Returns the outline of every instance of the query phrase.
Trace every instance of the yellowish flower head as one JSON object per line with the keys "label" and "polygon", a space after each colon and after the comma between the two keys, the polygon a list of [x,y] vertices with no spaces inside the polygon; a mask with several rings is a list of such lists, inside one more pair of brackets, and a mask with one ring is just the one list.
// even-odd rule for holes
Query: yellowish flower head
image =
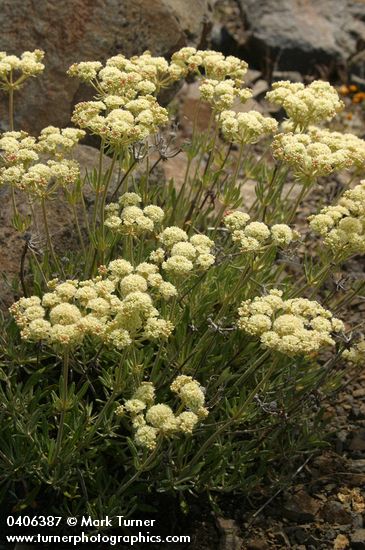
{"label": "yellowish flower head", "polygon": [[232,143],[245,144],[250,144],[255,143],[267,135],[271,134],[276,132],[278,125],[277,121],[269,117],[265,117],[257,111],[251,111],[243,113],[236,113],[233,111],[223,111],[219,120],[219,123],[225,138]]}
{"label": "yellowish flower head", "polygon": [[349,168],[354,165],[358,167],[363,167],[365,162],[365,141],[350,134],[343,134],[313,127],[309,127],[308,133],[297,133],[289,132],[276,135],[273,141],[272,146],[273,154],[276,159],[281,160],[290,165],[297,176],[311,179],[321,176],[327,176],[333,172]]}
{"label": "yellowish flower head", "polygon": [[317,80],[306,86],[301,83],[292,83],[288,81],[281,81],[277,82],[272,85],[272,90],[266,94],[266,99],[272,103],[282,106],[285,110],[288,116],[295,126],[300,128],[304,128],[311,124],[331,119],[344,108],[344,104],[338,95],[337,90],[327,82]]}
{"label": "yellowish flower head", "polygon": [[268,295],[244,301],[238,311],[239,316],[238,327],[249,334],[259,337],[262,344],[266,347],[290,356],[301,355],[307,355],[318,352],[322,346],[334,346],[333,334],[342,331],[344,327],[342,321],[333,317],[331,313],[323,308],[318,302],[300,298],[283,300],[281,294],[272,289]]}
{"label": "yellowish flower head", "polygon": [[313,215],[308,218],[311,229],[322,236],[325,245],[336,255],[343,259],[353,254],[365,254],[365,179],[353,189],[347,190],[334,206],[328,206],[323,208],[318,215]]}

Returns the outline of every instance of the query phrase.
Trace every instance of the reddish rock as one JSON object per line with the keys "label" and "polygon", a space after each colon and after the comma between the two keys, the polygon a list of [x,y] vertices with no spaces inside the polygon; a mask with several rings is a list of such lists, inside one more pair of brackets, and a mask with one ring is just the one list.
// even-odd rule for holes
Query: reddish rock
{"label": "reddish rock", "polygon": [[317,499],[312,498],[307,492],[302,489],[298,491],[295,495],[289,497],[285,502],[284,507],[283,514],[289,519],[303,523],[314,520],[322,505],[322,503]]}
{"label": "reddish rock", "polygon": [[352,516],[350,511],[345,508],[340,502],[334,501],[330,501],[325,504],[321,514],[326,521],[331,524],[337,524],[342,525],[351,524],[352,520]]}

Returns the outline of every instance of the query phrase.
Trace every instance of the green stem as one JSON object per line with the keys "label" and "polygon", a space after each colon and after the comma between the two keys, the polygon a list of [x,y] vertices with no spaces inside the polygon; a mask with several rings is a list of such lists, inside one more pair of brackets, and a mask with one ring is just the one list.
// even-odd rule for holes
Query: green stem
{"label": "green stem", "polygon": [[234,386],[235,388],[239,385],[243,383],[245,379],[249,376],[268,358],[271,352],[270,350],[266,350],[262,355],[258,357],[250,367],[236,380],[235,379]]}
{"label": "green stem", "polygon": [[51,237],[49,228],[47,212],[46,208],[45,199],[43,196],[41,200],[41,205],[42,211],[45,230],[46,234],[47,244],[52,258],[55,265],[58,270],[59,271],[60,271],[60,267],[56,257]]}
{"label": "green stem", "polygon": [[292,209],[291,209],[287,223],[290,224],[293,220],[297,212],[297,210],[300,204],[309,190],[311,186],[312,181],[309,179],[304,182],[303,181],[303,186],[299,195]]}
{"label": "green stem", "polygon": [[[222,301],[221,307],[219,309],[212,320],[217,324],[220,319],[223,318],[226,311],[231,305],[231,299],[236,296],[243,287],[249,278],[252,268],[250,261],[246,266],[245,270],[242,276],[238,278],[237,282],[231,293],[226,297]],[[202,353],[205,349],[209,348],[210,344],[210,340],[212,333],[210,327],[208,326],[200,337],[199,341],[194,350],[194,354]]]}
{"label": "green stem", "polygon": [[133,241],[133,237],[132,235],[128,235],[127,237],[129,253],[129,261],[130,261],[133,266],[134,264],[134,256]]}
{"label": "green stem", "polygon": [[105,139],[102,139],[100,149],[99,155],[98,176],[96,188],[95,193],[95,200],[94,207],[93,220],[92,224],[95,230],[96,225],[97,215],[98,205],[99,199],[100,189],[102,178],[103,162],[105,143]]}
{"label": "green stem", "polygon": [[235,185],[239,174],[242,161],[245,144],[241,142],[240,146],[238,158],[235,169],[232,181],[232,184]]}
{"label": "green stem", "polygon": [[200,180],[199,184],[198,189],[191,203],[191,205],[187,215],[186,215],[184,223],[185,225],[190,219],[190,225],[193,226],[196,219],[200,212],[201,208],[196,209],[196,206],[198,206],[201,200],[204,188],[204,180],[210,169],[214,158],[214,154],[219,133],[219,127],[216,123],[212,144],[203,174]]}
{"label": "green stem", "polygon": [[104,189],[102,198],[101,209],[101,218],[103,224],[104,218],[104,212],[106,201],[108,190],[111,180],[113,174],[114,168],[118,154],[118,153],[116,150],[113,156],[112,161],[107,178],[107,179],[104,185]]}
{"label": "green stem", "polygon": [[113,173],[116,160],[118,155],[118,151],[115,151],[113,157],[109,172],[106,180],[104,184],[103,196],[102,197],[100,212],[101,225],[102,235],[102,241],[101,260],[101,264],[104,264],[105,258],[105,228],[105,208],[108,190]]}
{"label": "green stem", "polygon": [[[113,202],[113,201],[116,197],[120,188],[123,184],[125,181],[127,184],[127,179],[129,175],[137,164],[137,162],[135,159],[132,164],[129,167],[123,176],[120,180],[118,184],[111,197],[111,202]],[[127,188],[123,190],[124,192],[127,191]]]}
{"label": "green stem", "polygon": [[46,287],[48,282],[48,281],[43,270],[41,265],[38,260],[36,256],[36,254],[32,248],[30,247],[29,249],[35,262],[43,280],[43,281]]}
{"label": "green stem", "polygon": [[160,343],[158,352],[156,355],[155,359],[151,372],[150,378],[153,382],[155,375],[157,375],[158,364],[162,355],[163,347],[162,343]]}
{"label": "green stem", "polygon": [[[135,482],[154,459],[156,456],[160,446],[160,440],[156,445],[155,449],[152,452],[138,470],[131,478],[118,489],[118,493],[119,495],[123,493],[129,486]],[[161,441],[161,437],[160,435],[160,439]]]}
{"label": "green stem", "polygon": [[74,203],[72,201],[71,206],[72,210],[78,235],[81,247],[82,247],[83,254],[85,262],[86,262],[86,250],[83,237],[82,238],[82,234],[80,226],[78,219],[76,208]]}
{"label": "green stem", "polygon": [[[214,113],[212,112],[210,116],[208,127],[202,144],[201,145],[201,151],[198,162],[197,163],[195,169],[193,178],[193,182],[195,182],[197,178],[200,168],[200,166],[204,158],[207,148],[207,144],[210,137],[211,130],[214,118]],[[191,201],[193,190],[193,185],[191,185],[188,197],[189,202]]]}
{"label": "green stem", "polygon": [[28,297],[25,281],[25,262],[26,256],[28,249],[28,242],[26,242],[23,248],[23,250],[21,256],[20,267],[19,276],[22,289],[24,297]]}
{"label": "green stem", "polygon": [[296,184],[297,186],[297,182],[294,180],[292,184],[290,186],[288,192],[287,192],[282,200],[283,203],[285,204],[289,198],[295,186]]}
{"label": "green stem", "polygon": [[349,303],[355,295],[356,296],[365,286],[365,281],[361,281],[359,285],[348,294],[347,294],[341,299],[331,307],[332,312],[335,313],[342,307],[347,303]]}
{"label": "green stem", "polygon": [[[275,165],[274,171],[272,177],[268,186],[267,192],[264,198],[263,202],[263,206],[262,221],[265,221],[267,211],[269,206],[272,206],[273,208],[271,217],[274,218],[277,210],[277,199],[281,196],[283,187],[289,170],[285,168],[283,172],[282,171],[283,164],[281,161]],[[279,201],[279,206],[281,209],[280,199]]]}
{"label": "green stem", "polygon": [[[232,184],[231,182],[232,187],[236,185],[237,180],[242,163],[245,144],[241,144],[240,147],[238,158],[235,169],[232,179]],[[220,208],[217,214],[216,219],[214,225],[214,230],[212,234],[213,241],[217,232],[217,231],[228,205],[225,203],[223,203]],[[227,152],[226,157],[221,167],[222,170],[228,158],[229,154],[231,150],[231,143]]]}
{"label": "green stem", "polygon": [[66,349],[64,353],[63,359],[62,382],[62,386],[60,394],[61,409],[61,413],[57,436],[55,451],[53,462],[55,462],[58,457],[60,450],[62,442],[63,437],[65,416],[67,408],[68,400],[68,383],[69,361],[69,349]]}
{"label": "green stem", "polygon": [[85,202],[84,195],[82,190],[80,190],[80,197],[86,226],[89,237],[89,239],[91,234],[90,232],[90,228],[89,217],[87,209]]}
{"label": "green stem", "polygon": [[113,391],[105,403],[96,420],[93,424],[89,432],[86,433],[85,439],[81,440],[78,445],[76,451],[83,447],[88,446],[94,435],[98,429],[105,417],[110,408],[113,404],[121,392],[122,376],[122,368],[128,352],[126,348],[123,353],[119,363],[116,369],[116,377],[115,386]]}
{"label": "green stem", "polygon": [[14,216],[17,215],[18,212],[16,202],[15,190],[13,185],[11,185],[11,194],[12,204]]}
{"label": "green stem", "polygon": [[246,283],[250,276],[253,266],[250,260],[249,260],[241,277],[238,277],[236,284],[231,293],[224,299],[223,303],[220,308],[214,319],[215,324],[219,319],[219,317],[223,315],[227,309],[231,304],[231,300],[236,297],[239,292],[243,287]]}
{"label": "green stem", "polygon": [[29,196],[27,197],[29,206],[31,210],[32,218],[32,223],[36,224],[35,225],[36,230],[39,236],[40,233],[37,216],[35,211],[33,203],[31,198]]}
{"label": "green stem", "polygon": [[303,295],[303,293],[309,289],[314,289],[311,295],[312,299],[321,285],[327,277],[330,270],[333,270],[333,265],[327,265],[322,266],[314,277],[310,277],[310,280],[308,281],[291,295],[292,298]]}
{"label": "green stem", "polygon": [[146,158],[146,171],[145,178],[142,178],[143,186],[141,190],[142,200],[145,205],[148,201],[148,194],[149,184],[150,164],[150,160],[148,155]]}
{"label": "green stem", "polygon": [[[206,143],[209,136],[213,119],[213,111],[210,116],[207,130],[205,139],[204,140],[204,147],[202,147],[200,157],[195,170],[193,181],[197,180],[196,179],[200,164],[204,156],[205,148]],[[188,161],[185,173],[184,180],[182,187],[179,193],[178,199],[179,201],[185,189],[188,179],[190,172],[192,161],[194,157],[189,154],[188,157]],[[193,127],[191,141],[192,144],[195,144],[198,119],[198,115],[200,110],[201,104],[201,100],[199,100],[196,106],[195,111]],[[190,202],[192,190],[192,186],[191,184],[188,196]],[[201,146],[199,146],[196,152],[197,154]]]}
{"label": "green stem", "polygon": [[270,377],[276,366],[280,358],[277,358],[273,363],[261,380],[251,392],[243,404],[232,417],[228,420],[210,436],[200,448],[193,458],[188,466],[189,467],[193,466],[199,459],[203,455],[207,448],[211,446],[215,439],[235,422],[241,417],[247,407],[253,400],[255,396],[261,388]]}
{"label": "green stem", "polygon": [[184,193],[185,189],[188,179],[188,175],[189,175],[192,159],[189,155],[188,159],[183,182],[178,193],[174,207],[172,211],[171,216],[169,222],[170,226],[172,224],[174,219],[174,215],[178,209],[178,206],[182,197]]}

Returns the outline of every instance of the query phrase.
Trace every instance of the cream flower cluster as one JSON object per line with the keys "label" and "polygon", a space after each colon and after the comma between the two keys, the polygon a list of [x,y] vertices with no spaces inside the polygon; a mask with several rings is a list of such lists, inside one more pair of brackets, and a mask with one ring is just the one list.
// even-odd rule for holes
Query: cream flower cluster
{"label": "cream flower cluster", "polygon": [[265,136],[276,132],[278,125],[277,121],[269,117],[265,117],[257,111],[251,111],[244,113],[237,113],[228,110],[222,112],[219,122],[224,137],[231,142],[241,144],[250,144],[255,143]]}
{"label": "cream flower cluster", "polygon": [[211,253],[215,243],[205,235],[198,234],[194,235],[189,238],[186,232],[178,227],[171,226],[164,229],[157,237],[163,247],[151,253],[150,260],[158,264],[162,264],[162,269],[174,276],[182,276],[194,271],[205,271],[215,263],[215,256]]}
{"label": "cream flower cluster", "polygon": [[350,363],[359,366],[363,366],[365,362],[365,339],[361,339],[360,341],[355,344],[349,349],[344,351],[342,355],[345,360]]}
{"label": "cream flower cluster", "polygon": [[107,143],[117,146],[126,146],[143,140],[157,132],[158,128],[168,122],[167,110],[160,106],[155,97],[160,88],[170,84],[182,76],[180,69],[179,74],[171,73],[169,63],[162,57],[152,57],[149,51],[144,54],[127,59],[124,55],[119,54],[107,60],[105,67],[99,62],[84,62],[73,64],[67,73],[84,81],[91,83],[97,92],[96,101],[80,102],[75,108],[72,119],[75,124],[105,139]]}
{"label": "cream flower cluster", "polygon": [[208,412],[204,406],[205,402],[204,392],[199,383],[190,376],[181,375],[176,378],[169,388],[177,394],[186,410],[175,415],[170,406],[162,403],[155,404],[155,388],[151,382],[143,382],[130,399],[116,409],[116,415],[121,416],[126,414],[130,415],[135,433],[135,441],[137,445],[152,450],[156,447],[158,437],[173,437],[180,433],[191,434],[199,422],[207,416]]}
{"label": "cream flower cluster", "polygon": [[137,265],[135,269],[130,263],[122,259],[118,259],[111,262],[105,270],[109,276],[103,279],[100,275],[94,279],[84,281],[70,280],[52,285],[52,290],[44,294],[42,299],[36,296],[21,299],[11,306],[10,310],[21,330],[22,338],[29,341],[43,340],[49,344],[66,346],[79,344],[87,337],[93,337],[116,349],[122,349],[136,340],[155,339],[162,339],[170,336],[174,328],[170,321],[160,318],[159,312],[154,305],[153,299],[167,299],[176,294],[175,287],[161,278],[157,272],[156,266],[147,262]]}
{"label": "cream flower cluster", "polygon": [[78,162],[65,159],[61,161],[54,161],[50,160],[46,164],[42,163],[35,163],[26,170],[22,164],[15,165],[5,168],[0,168],[0,184],[9,185],[13,186],[24,191],[30,195],[41,197],[45,196],[50,184],[59,185],[66,187],[74,183],[78,180],[80,172]]}
{"label": "cream flower cluster", "polygon": [[[60,129],[53,127],[48,127],[43,130],[38,140],[24,132],[5,132],[0,139],[0,147],[2,151],[2,157],[3,165],[0,169],[0,184],[8,184],[36,196],[44,196],[50,184],[59,185],[66,187],[76,182],[80,175],[79,165],[76,161],[63,158],[78,142],[83,137],[84,132],[71,128]],[[51,159],[43,162],[39,162],[41,154],[43,159],[44,154],[50,155]]]}
{"label": "cream flower cluster", "polygon": [[344,328],[342,321],[334,317],[331,312],[325,309],[317,302],[302,298],[283,300],[281,291],[273,289],[266,296],[244,301],[238,311],[239,316],[238,327],[251,335],[258,336],[264,346],[290,356],[299,355],[306,355],[318,352],[321,347],[335,344],[331,333],[341,332]]}
{"label": "cream flower cluster", "polygon": [[112,96],[122,98],[124,101],[134,99],[140,95],[156,94],[161,88],[169,85],[183,76],[184,69],[172,63],[170,65],[165,58],[152,56],[150,52],[146,51],[141,56],[134,56],[130,59],[126,58],[123,54],[119,54],[108,59],[104,68],[100,62],[86,62],[76,63],[71,66],[68,71],[69,76],[78,78],[83,81],[92,83],[102,97]]}
{"label": "cream flower cluster", "polygon": [[137,236],[147,231],[153,231],[162,221],[164,217],[164,212],[160,207],[153,205],[149,205],[142,209],[138,206],[142,201],[141,196],[135,193],[125,193],[120,198],[118,203],[110,203],[106,208],[106,214],[105,225],[114,232],[122,234]]}
{"label": "cream flower cluster", "polygon": [[335,153],[343,155],[348,158],[348,164],[360,169],[364,169],[365,163],[365,140],[362,139],[353,134],[349,133],[333,132],[329,130],[312,126],[308,128],[308,133],[313,141],[318,142],[329,147],[331,153]]}
{"label": "cream flower cluster", "polygon": [[42,130],[38,139],[37,150],[41,153],[47,153],[58,157],[62,157],[72,149],[85,135],[85,131],[74,128],[66,128],[60,129],[53,126],[48,126]]}
{"label": "cream flower cluster", "polygon": [[307,86],[301,83],[292,83],[289,81],[280,81],[272,84],[272,90],[266,94],[266,99],[272,103],[282,106],[293,123],[300,128],[304,128],[311,124],[331,119],[344,108],[344,103],[340,99],[335,88],[331,86],[328,82],[318,80],[313,82]]}
{"label": "cream flower cluster", "polygon": [[159,105],[155,97],[151,95],[146,96],[133,99],[125,103],[122,101],[118,105],[118,98],[114,98],[114,101],[108,103],[107,99],[103,101],[96,101],[82,102],[76,105],[72,117],[72,121],[81,128],[87,129],[93,134],[100,136],[109,144],[120,147],[129,145],[143,140],[149,136],[157,132],[158,128],[168,122],[168,117],[167,110]]}
{"label": "cream flower cluster", "polygon": [[347,190],[339,200],[337,205],[325,207],[317,215],[313,215],[308,218],[311,228],[322,236],[326,245],[336,254],[346,255],[358,253],[365,254],[365,179],[352,190]]}
{"label": "cream flower cluster", "polygon": [[[226,57],[219,52],[198,50],[194,48],[186,47],[173,54],[170,64],[164,57],[154,57],[147,51],[141,55],[127,59],[124,55],[119,54],[107,60],[104,68],[101,63],[92,61],[72,64],[67,73],[93,85],[98,94],[97,98],[102,102],[99,111],[95,112],[95,107],[83,104],[75,110],[74,121],[80,126],[100,135],[100,130],[106,126],[111,132],[115,117],[120,123],[125,122],[134,127],[133,120],[119,112],[109,119],[100,115],[100,111],[107,110],[130,111],[129,102],[140,99],[150,102],[150,106],[143,109],[143,124],[157,118],[156,126],[165,123],[160,121],[164,113],[164,109],[156,114],[158,104],[152,102],[152,96],[156,96],[159,90],[190,74],[196,74],[204,79],[200,87],[201,96],[211,104],[217,112],[230,107],[237,96],[244,103],[251,95],[251,91],[242,88],[244,76],[247,70],[247,63],[233,56]],[[139,128],[140,140],[154,131],[146,132],[146,128]],[[86,111],[94,111],[94,115],[90,117]],[[104,124],[102,118],[108,119]]]}
{"label": "cream flower cluster", "polygon": [[85,82],[89,82],[93,80],[97,77],[98,72],[102,69],[102,62],[88,61],[86,62],[80,62],[72,64],[69,68],[67,72],[69,76],[77,78]]}
{"label": "cream flower cluster", "polygon": [[210,79],[204,79],[200,85],[199,88],[201,98],[208,102],[215,111],[219,112],[229,108],[232,106],[237,97],[241,103],[245,102],[252,96],[252,92],[248,89],[237,86],[234,80],[230,79],[222,81]]}
{"label": "cream flower cluster", "polygon": [[0,145],[2,162],[5,167],[13,166],[17,164],[28,164],[39,159],[37,152],[36,138],[32,137],[26,131],[9,131],[3,133],[0,139]]}
{"label": "cream flower cluster", "polygon": [[[43,72],[45,67],[42,61],[44,57],[44,51],[37,49],[36,50],[23,52],[20,57],[13,55],[9,55],[5,52],[0,52],[0,79],[3,83],[3,87],[7,89],[12,87],[15,88],[21,85],[28,77],[35,76]],[[13,71],[21,74],[15,79],[9,80],[9,76]]]}
{"label": "cream flower cluster", "polygon": [[66,187],[73,184],[78,180],[80,173],[79,164],[75,161],[65,159],[61,161],[47,161],[47,163],[37,163],[31,166],[26,171],[22,165],[15,165],[5,168],[0,168],[0,184],[8,184],[24,191],[28,194],[41,197],[46,195],[49,185],[52,183]]}
{"label": "cream flower cluster", "polygon": [[231,79],[235,81],[237,85],[242,84],[245,75],[247,71],[248,66],[246,62],[234,56],[229,56],[225,57],[222,53],[212,50],[197,50],[192,47],[184,47],[172,55],[172,63],[183,68],[184,76],[189,73],[195,73],[203,75],[208,79],[223,81],[227,79]]}
{"label": "cream flower cluster", "polygon": [[[167,300],[177,295],[177,290],[175,286],[169,282],[165,281],[159,272],[158,266],[153,263],[147,262],[143,262],[137,265],[135,269],[131,268],[131,264],[122,259],[118,259],[112,261],[109,265],[110,278],[113,280],[124,277],[120,284],[120,289],[123,295],[128,293],[137,291],[144,292],[148,291],[151,295]],[[149,323],[149,331],[158,331],[164,326],[155,323],[155,319]]]}
{"label": "cream flower cluster", "polygon": [[[148,50],[141,55],[128,59],[121,54],[116,55],[107,61],[105,71],[103,70],[99,74],[102,84],[102,88],[110,93],[120,92],[120,86],[116,81],[116,77],[123,83],[124,79],[133,83],[137,93],[146,94],[156,93],[163,87],[170,85],[182,76],[179,71],[170,69],[170,65],[166,59],[160,56],[152,56]],[[116,68],[120,73],[115,72]],[[114,70],[109,72],[110,69]]]}
{"label": "cream flower cluster", "polygon": [[240,211],[233,211],[226,215],[223,219],[224,224],[232,234],[232,240],[238,243],[241,250],[246,252],[253,251],[257,251],[265,247],[272,245],[283,247],[288,246],[291,242],[299,237],[298,233],[285,224],[276,224],[269,228],[265,223],[256,221],[249,223],[250,217],[248,214]]}
{"label": "cream flower cluster", "polygon": [[300,178],[307,178],[311,179],[315,177],[326,176],[336,171],[351,167],[354,163],[354,158],[350,151],[344,147],[330,147],[326,139],[330,132],[321,133],[320,131],[315,133],[285,133],[277,134],[274,139],[272,145],[273,155],[277,159],[285,162],[291,166],[295,174]]}
{"label": "cream flower cluster", "polygon": [[174,54],[173,53],[171,66],[182,68],[182,77],[190,73],[197,74],[203,78],[199,88],[201,98],[208,102],[217,113],[232,106],[236,98],[242,103],[246,101],[252,96],[252,92],[248,89],[243,87],[243,78],[247,71],[247,63],[234,56],[229,56],[225,57],[222,53],[211,50],[206,51],[198,50],[187,46]]}

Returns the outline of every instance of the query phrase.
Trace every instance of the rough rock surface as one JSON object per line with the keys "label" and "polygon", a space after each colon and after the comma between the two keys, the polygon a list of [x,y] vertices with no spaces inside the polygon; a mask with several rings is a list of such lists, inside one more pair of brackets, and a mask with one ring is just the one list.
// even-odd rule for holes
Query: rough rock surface
{"label": "rough rock surface", "polygon": [[[84,96],[78,82],[64,74],[71,64],[78,61],[103,60],[118,53],[123,53],[129,56],[139,54],[148,49],[155,55],[169,55],[182,46],[204,44],[204,37],[209,29],[213,0],[67,0],[60,2],[53,0],[3,0],[1,4],[0,24],[2,31],[0,37],[0,50],[19,55],[23,50],[43,49],[46,53],[44,74],[28,83],[16,97],[16,126],[35,133],[48,124],[63,126],[68,125],[73,103]],[[5,129],[6,115],[2,106],[1,123]]]}
{"label": "rough rock surface", "polygon": [[298,70],[310,73],[319,65],[328,65],[337,62],[344,64],[348,63],[358,52],[364,49],[365,43],[365,0],[238,0],[245,28],[247,41],[244,48],[248,55],[248,61],[261,62],[264,66],[269,56],[277,67],[287,70]]}

